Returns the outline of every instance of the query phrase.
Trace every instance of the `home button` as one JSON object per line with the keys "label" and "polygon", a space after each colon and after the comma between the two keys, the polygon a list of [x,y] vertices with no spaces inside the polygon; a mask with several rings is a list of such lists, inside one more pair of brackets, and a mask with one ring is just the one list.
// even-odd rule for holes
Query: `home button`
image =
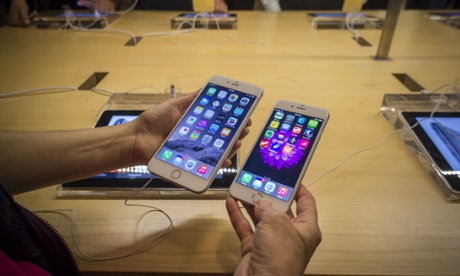
{"label": "home button", "polygon": [[263,198],[263,195],[260,193],[255,193],[254,195],[253,193],[252,200],[255,204],[259,199]]}
{"label": "home button", "polygon": [[179,170],[174,170],[173,172],[172,170],[171,177],[174,179],[178,179],[181,175],[181,171]]}

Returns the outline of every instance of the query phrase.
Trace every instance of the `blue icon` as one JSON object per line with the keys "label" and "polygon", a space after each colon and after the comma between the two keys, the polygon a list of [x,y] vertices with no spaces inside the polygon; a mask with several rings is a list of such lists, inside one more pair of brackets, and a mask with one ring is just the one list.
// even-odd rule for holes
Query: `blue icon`
{"label": "blue icon", "polygon": [[201,99],[200,104],[202,105],[206,105],[210,102],[210,98],[206,97],[205,97]]}
{"label": "blue icon", "polygon": [[286,132],[290,130],[291,125],[286,123],[283,123],[281,127],[281,131],[282,131]]}
{"label": "blue icon", "polygon": [[234,114],[238,116],[242,114],[244,111],[244,109],[240,107],[236,107],[234,111]]}
{"label": "blue icon", "polygon": [[306,118],[304,117],[300,117],[297,119],[297,123],[300,124],[305,124],[306,120]]}
{"label": "blue icon", "polygon": [[278,141],[273,141],[272,146],[271,144],[271,149],[275,151],[279,151],[281,147],[281,143],[277,142]]}
{"label": "blue icon", "polygon": [[219,125],[215,124],[212,124],[209,128],[210,131],[215,132],[219,129]]}

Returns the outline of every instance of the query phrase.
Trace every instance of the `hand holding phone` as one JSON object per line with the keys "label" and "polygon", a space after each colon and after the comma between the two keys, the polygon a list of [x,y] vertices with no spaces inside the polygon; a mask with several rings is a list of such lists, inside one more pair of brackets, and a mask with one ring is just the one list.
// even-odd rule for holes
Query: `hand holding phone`
{"label": "hand holding phone", "polygon": [[204,87],[170,134],[148,164],[149,171],[159,176],[191,191],[198,193],[204,192],[209,186],[230,152],[263,94],[263,90],[257,86],[220,76],[213,76]]}
{"label": "hand holding phone", "polygon": [[287,211],[290,207],[300,186],[304,175],[329,118],[329,112],[325,109],[288,101],[279,101],[274,107],[258,137],[241,169],[230,187],[230,195],[249,204],[254,204],[258,199],[263,198],[269,199],[277,210]]}

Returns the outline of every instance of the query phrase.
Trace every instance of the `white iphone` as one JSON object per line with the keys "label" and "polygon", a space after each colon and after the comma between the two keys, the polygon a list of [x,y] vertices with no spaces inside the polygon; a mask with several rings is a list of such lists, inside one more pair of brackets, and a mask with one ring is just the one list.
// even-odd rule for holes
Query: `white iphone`
{"label": "white iphone", "polygon": [[326,109],[288,101],[279,101],[275,105],[246,160],[234,180],[230,188],[230,195],[246,203],[253,204],[260,198],[269,199],[277,210],[287,211],[290,207],[300,186],[308,165],[318,144],[329,117],[329,113]]}
{"label": "white iphone", "polygon": [[149,171],[180,186],[196,193],[202,193],[208,188],[227,157],[261,98],[263,94],[262,88],[254,85],[220,76],[213,76],[207,83],[162,145],[149,162],[148,167]]}

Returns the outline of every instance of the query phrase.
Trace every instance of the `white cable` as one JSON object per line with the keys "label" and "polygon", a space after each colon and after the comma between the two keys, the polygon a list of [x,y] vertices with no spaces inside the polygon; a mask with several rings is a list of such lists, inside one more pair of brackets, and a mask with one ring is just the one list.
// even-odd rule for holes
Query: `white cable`
{"label": "white cable", "polygon": [[[350,22],[354,15],[352,12],[348,12],[346,15],[346,21],[345,19],[346,26],[349,31],[353,33],[355,42],[356,41],[358,41],[359,35],[358,37],[358,32],[354,29],[354,25],[351,24],[351,22]],[[354,24],[354,22],[352,23]]]}
{"label": "white cable", "polygon": [[12,97],[37,92],[42,92],[46,91],[51,92],[51,90],[62,90],[57,92],[59,92],[78,91],[78,88],[70,86],[49,86],[51,87],[46,87],[34,89],[20,91],[16,92],[12,92],[0,94],[0,98]]}
{"label": "white cable", "polygon": [[102,88],[93,87],[92,89],[91,87],[91,91],[102,94],[109,94],[111,95],[116,94],[118,93],[111,90]]}
{"label": "white cable", "polygon": [[159,88],[152,86],[138,86],[140,87],[136,87],[128,90],[122,93],[125,94],[126,94],[138,89],[146,88],[150,88],[155,90],[161,93],[163,93]]}
{"label": "white cable", "polygon": [[[434,120],[438,123],[445,128],[447,128],[434,118],[435,113],[439,107],[441,101],[438,101],[430,114],[430,117],[422,120],[416,123],[408,128],[403,128],[392,132],[388,134],[379,142],[376,145],[359,150],[351,154],[334,167],[324,172],[304,186],[306,187],[310,186],[322,178],[326,175],[336,170],[341,167],[352,158],[357,155],[364,152],[376,149],[382,145],[393,135],[397,133],[402,132],[408,131],[414,128],[422,122],[422,121],[430,119]],[[437,88],[430,93],[432,94],[439,90],[443,88],[448,87],[454,92],[456,92],[456,89],[454,85],[446,84]],[[441,99],[448,92],[447,90],[446,92],[441,94]]]}
{"label": "white cable", "polygon": [[100,19],[100,14],[97,14],[95,21],[91,23],[87,26],[81,26],[81,22],[79,21],[80,26],[76,26],[73,22],[75,22],[75,18],[73,17],[71,12],[66,12],[66,24],[61,27],[61,30],[66,29],[69,27],[73,30],[77,31],[94,32],[106,32],[119,33],[126,34],[130,35],[132,39],[134,44],[137,44],[137,40],[135,34],[132,32],[127,30],[115,29],[88,29],[91,27]]}
{"label": "white cable", "polygon": [[154,244],[154,242],[162,242],[159,239],[166,235],[170,230],[174,229],[172,218],[164,211],[156,207],[147,205],[139,204],[128,204],[128,200],[132,199],[148,185],[155,178],[153,177],[145,183],[143,186],[135,191],[129,198],[124,201],[124,205],[130,207],[143,207],[153,209],[143,214],[145,215],[152,212],[158,212],[164,215],[168,219],[169,223],[168,227],[164,230],[145,241],[137,245],[134,249],[127,253],[114,256],[104,257],[97,257],[89,255],[83,252],[78,245],[75,238],[74,228],[75,226],[75,219],[76,213],[74,209],[66,209],[44,210],[37,210],[31,211],[36,214],[41,213],[55,213],[70,212],[72,213],[71,218],[70,237],[73,245],[78,254],[76,255],[80,258],[87,261],[104,261],[118,259],[134,255],[142,252],[150,248],[150,246]]}

